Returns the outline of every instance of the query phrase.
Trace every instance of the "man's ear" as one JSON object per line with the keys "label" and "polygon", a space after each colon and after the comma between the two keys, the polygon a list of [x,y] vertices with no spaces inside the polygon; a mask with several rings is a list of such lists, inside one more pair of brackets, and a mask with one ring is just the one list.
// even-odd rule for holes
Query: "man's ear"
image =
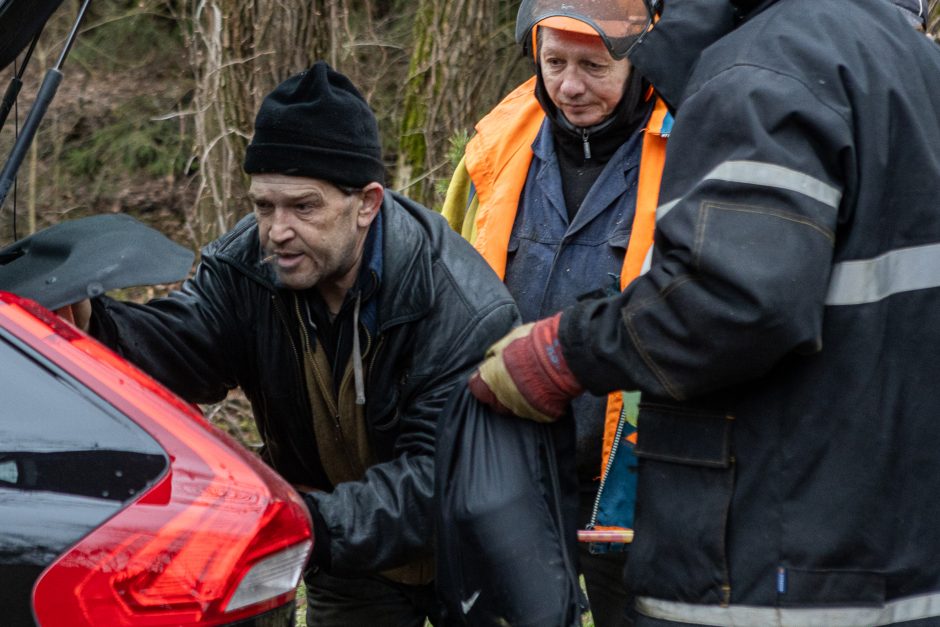
{"label": "man's ear", "polygon": [[361,188],[362,202],[358,210],[358,214],[357,218],[360,227],[369,227],[375,218],[382,204],[384,196],[384,189],[382,185],[377,182],[372,182]]}

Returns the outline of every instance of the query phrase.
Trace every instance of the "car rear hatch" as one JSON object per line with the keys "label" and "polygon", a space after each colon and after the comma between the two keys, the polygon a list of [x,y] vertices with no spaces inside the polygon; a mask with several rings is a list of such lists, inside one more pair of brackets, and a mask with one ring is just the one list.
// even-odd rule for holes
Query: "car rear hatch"
{"label": "car rear hatch", "polygon": [[[101,524],[91,529],[75,527],[71,545],[60,555],[59,548],[43,548],[51,563],[34,584],[33,609],[40,625],[220,625],[248,619],[261,613],[289,607],[302,569],[313,545],[308,510],[294,489],[239,444],[204,420],[201,414],[126,361],[31,301],[0,291],[0,338],[55,375],[49,385],[67,385],[113,418],[124,416],[134,422],[123,436],[135,456],[143,456],[153,478],[117,488],[90,487],[79,497],[108,501],[109,508],[100,509]],[[86,436],[82,450],[73,451],[74,462],[99,444]],[[128,491],[116,498],[109,492],[114,488]],[[108,467],[97,471],[109,475]]]}

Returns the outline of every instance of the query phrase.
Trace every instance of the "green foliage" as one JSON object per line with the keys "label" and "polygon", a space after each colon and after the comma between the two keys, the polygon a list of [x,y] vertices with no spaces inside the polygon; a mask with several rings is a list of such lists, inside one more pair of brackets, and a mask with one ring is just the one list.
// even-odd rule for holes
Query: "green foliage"
{"label": "green foliage", "polygon": [[178,122],[174,120],[155,120],[151,117],[163,112],[153,99],[141,96],[130,99],[112,111],[107,120],[98,121],[93,132],[66,142],[63,153],[63,162],[68,173],[76,177],[91,178],[122,172],[140,172],[156,177],[182,173],[186,164],[184,139],[178,129]]}
{"label": "green foliage", "polygon": [[[182,51],[182,39],[179,28],[179,22],[170,15],[165,2],[160,0],[100,0],[91,5],[91,14],[87,16],[81,33],[69,60],[97,72],[111,72],[151,66],[156,60],[165,67],[167,59],[165,52],[169,49]],[[178,54],[175,60],[175,70],[183,70],[184,54]]]}
{"label": "green foliage", "polygon": [[449,138],[449,147],[447,153],[448,160],[452,168],[455,168],[463,156],[470,136],[466,129],[460,129]]}
{"label": "green foliage", "polygon": [[940,0],[930,0],[928,3],[928,16],[927,31],[936,41],[940,36]]}
{"label": "green foliage", "polygon": [[[449,146],[446,154],[449,165],[449,173],[453,173],[464,154],[466,146],[470,138],[470,134],[464,129],[460,129],[449,138]],[[440,198],[445,198],[450,181],[449,177],[440,178],[435,181],[435,191]]]}
{"label": "green foliage", "polygon": [[[156,120],[174,108],[173,90],[165,89],[183,69],[182,39],[177,21],[168,14],[164,0],[101,0],[94,5],[68,62],[77,62],[94,75],[122,75],[139,84],[139,89],[123,93],[115,86],[115,93],[99,92],[91,96],[111,103],[104,118],[87,121],[93,131],[67,139],[62,155],[67,172],[75,176],[92,177],[116,175],[121,172],[159,177],[181,173],[185,165],[186,141],[179,129],[178,119]],[[146,96],[150,92],[162,93],[162,97]],[[147,72],[139,74],[133,71],[142,69]]]}
{"label": "green foliage", "polygon": [[[127,211],[137,215],[150,212],[152,219],[168,222],[189,198],[193,127],[184,113],[193,86],[179,22],[169,11],[171,0],[97,0],[90,5],[63,69],[65,77],[39,128],[28,159],[18,173],[19,212],[34,217],[37,229],[62,219],[106,211]],[[73,26],[80,2],[64,2],[47,23],[24,76],[24,88],[18,99],[20,122],[44,75],[61,54],[66,35]],[[0,146],[4,151],[13,143],[15,123],[11,121],[3,130]],[[169,230],[179,232],[177,219]]]}
{"label": "green foliage", "polygon": [[306,588],[302,580],[297,590],[296,604],[297,606],[295,619],[296,621],[296,627],[307,627],[306,612]]}

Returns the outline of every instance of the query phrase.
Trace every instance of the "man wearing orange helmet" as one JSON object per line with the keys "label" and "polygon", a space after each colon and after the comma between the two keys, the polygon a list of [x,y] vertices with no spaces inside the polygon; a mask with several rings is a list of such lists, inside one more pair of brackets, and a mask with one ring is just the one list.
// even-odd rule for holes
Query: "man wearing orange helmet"
{"label": "man wearing orange helmet", "polygon": [[[525,0],[519,9],[515,38],[534,59],[535,76],[516,89],[480,121],[453,178],[443,212],[455,229],[463,233],[504,280],[527,322],[555,314],[585,294],[618,292],[637,275],[650,249],[665,141],[671,122],[664,105],[651,98],[649,86],[625,58],[627,50],[652,23],[653,8],[644,0],[620,0],[612,2]],[[595,529],[631,526],[635,486],[634,459],[631,449],[635,422],[635,396],[626,399],[618,392],[605,397],[582,394],[571,406],[577,429],[577,461],[581,492],[581,526]],[[625,544],[581,544],[580,561],[596,626],[603,627],[630,623],[624,616],[631,597],[622,582]]]}

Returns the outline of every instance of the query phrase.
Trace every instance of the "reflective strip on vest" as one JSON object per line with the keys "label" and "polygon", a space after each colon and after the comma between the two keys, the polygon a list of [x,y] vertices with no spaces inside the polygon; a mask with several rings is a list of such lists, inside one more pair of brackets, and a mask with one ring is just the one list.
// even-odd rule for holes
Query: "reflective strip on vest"
{"label": "reflective strip on vest", "polygon": [[877,302],[894,294],[923,289],[940,287],[940,243],[921,246],[897,249],[870,259],[846,261],[835,264],[832,271],[825,305],[853,305]]}
{"label": "reflective strip on vest", "polygon": [[[714,169],[702,179],[702,181],[713,180],[749,184],[788,190],[804,195],[833,208],[838,208],[842,194],[840,190],[811,176],[779,165],[752,161],[727,161]],[[677,199],[660,206],[657,210],[657,221],[661,219],[681,200]]]}
{"label": "reflective strip on vest", "polygon": [[637,610],[644,615],[657,619],[719,627],[750,626],[758,625],[770,627],[871,627],[891,625],[908,621],[926,619],[940,616],[940,592],[890,601],[880,608],[859,607],[793,608],[777,608],[741,605],[725,607],[674,602],[639,596],[636,601]]}

